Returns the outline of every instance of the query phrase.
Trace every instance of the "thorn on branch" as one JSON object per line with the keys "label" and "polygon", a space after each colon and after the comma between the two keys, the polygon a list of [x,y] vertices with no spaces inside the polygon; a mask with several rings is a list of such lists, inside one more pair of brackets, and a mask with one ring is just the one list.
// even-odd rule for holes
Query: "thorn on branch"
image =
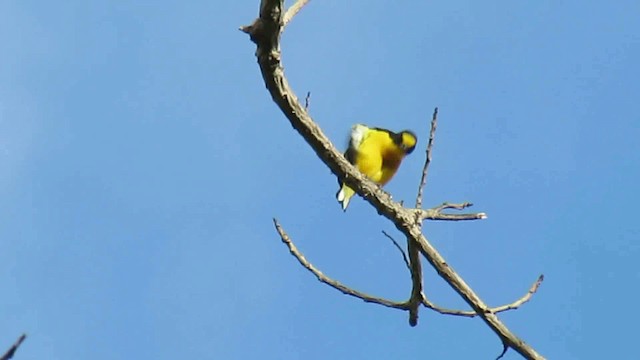
{"label": "thorn on branch", "polygon": [[252,24],[239,27],[239,30],[249,35],[251,40],[256,44],[260,42],[261,36],[264,37],[263,30],[262,32],[263,24],[261,18],[257,18]]}
{"label": "thorn on branch", "polygon": [[506,353],[509,347],[509,345],[505,342],[503,340],[502,345],[503,343],[503,349],[502,353],[495,359],[497,360],[501,359]]}
{"label": "thorn on branch", "polygon": [[16,351],[21,344],[25,339],[26,338],[26,334],[22,334],[13,345],[9,348],[5,354],[0,357],[0,360],[7,360],[12,359]]}
{"label": "thorn on branch", "polygon": [[308,91],[305,98],[305,111],[307,111],[309,107],[310,103],[310,99],[311,93],[312,92]]}

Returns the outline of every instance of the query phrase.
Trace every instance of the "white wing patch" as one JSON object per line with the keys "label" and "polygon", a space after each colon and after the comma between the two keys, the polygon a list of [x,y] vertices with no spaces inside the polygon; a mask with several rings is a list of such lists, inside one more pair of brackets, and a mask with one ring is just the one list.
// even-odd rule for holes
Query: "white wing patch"
{"label": "white wing patch", "polygon": [[365,136],[365,134],[369,128],[366,126],[362,124],[357,124],[352,127],[351,133],[350,146],[350,147],[354,149],[358,149],[359,146],[363,140]]}

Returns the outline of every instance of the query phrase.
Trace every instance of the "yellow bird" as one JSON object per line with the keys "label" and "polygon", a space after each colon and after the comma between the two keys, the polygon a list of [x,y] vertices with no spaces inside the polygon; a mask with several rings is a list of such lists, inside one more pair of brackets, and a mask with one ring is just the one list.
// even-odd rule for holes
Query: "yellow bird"
{"label": "yellow bird", "polygon": [[[417,143],[417,137],[413,132],[406,130],[397,133],[381,128],[372,128],[362,124],[357,124],[352,127],[348,149],[344,155],[349,162],[370,179],[381,186],[385,185],[396,173],[403,158],[414,150]],[[355,191],[340,181],[340,189],[336,195],[338,201],[345,211]]]}

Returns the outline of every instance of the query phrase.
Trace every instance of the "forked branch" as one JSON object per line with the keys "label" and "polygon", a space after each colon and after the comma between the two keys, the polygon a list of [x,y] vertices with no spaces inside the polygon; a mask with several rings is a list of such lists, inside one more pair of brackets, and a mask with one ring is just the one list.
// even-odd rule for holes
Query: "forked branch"
{"label": "forked branch", "polygon": [[[497,316],[463,280],[423,235],[421,225],[416,220],[416,210],[405,208],[393,200],[375,184],[354,168],[333,145],[318,126],[311,118],[290,87],[281,64],[280,37],[285,22],[284,0],[261,0],[259,16],[251,25],[240,27],[257,44],[256,55],[265,84],[273,99],[294,128],[305,140],[320,158],[340,180],[353,189],[368,202],[383,216],[392,221],[399,231],[414,243],[421,253],[439,274],[465,301],[500,338],[506,348],[512,348],[527,359],[544,359],[534,349],[519,338],[499,320]],[[453,220],[452,215],[418,212],[420,219]],[[478,213],[475,218],[483,218],[487,215]],[[310,267],[301,261],[301,264],[311,271]]]}
{"label": "forked branch", "polygon": [[[544,280],[544,276],[540,275],[527,292],[527,293],[517,300],[511,303],[488,309],[490,312],[495,314],[510,310],[514,310],[518,308],[529,301],[536,292]],[[429,300],[423,295],[423,304],[424,306],[441,314],[457,316],[468,317],[472,318],[480,315],[473,311],[456,310],[439,307]]]}
{"label": "forked branch", "polygon": [[[328,276],[306,259],[293,242],[288,234],[277,220],[273,219],[274,225],[280,237],[282,242],[288,249],[291,255],[294,256],[301,265],[315,276],[321,282],[337,290],[346,295],[354,297],[363,300],[364,302],[376,304],[391,308],[411,311],[411,299],[404,302],[398,302],[370,295],[347,286]],[[514,310],[530,300],[533,294],[537,291],[543,280],[542,274],[531,287],[525,295],[512,303],[488,309],[492,313],[497,313],[509,310]],[[468,317],[472,318],[479,315],[472,311],[449,309],[438,306],[429,300],[421,293],[419,297],[420,304],[441,314]],[[406,256],[395,240],[385,232],[383,232],[394,244],[400,251],[406,261]]]}

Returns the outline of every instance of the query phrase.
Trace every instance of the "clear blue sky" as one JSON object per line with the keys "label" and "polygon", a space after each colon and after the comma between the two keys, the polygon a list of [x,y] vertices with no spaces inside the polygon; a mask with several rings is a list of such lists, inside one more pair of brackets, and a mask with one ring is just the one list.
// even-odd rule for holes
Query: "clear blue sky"
{"label": "clear blue sky", "polygon": [[[237,28],[255,19],[259,1],[112,1],[108,2],[7,0],[0,3],[0,320],[0,350],[10,345],[22,331],[30,334],[15,359],[415,359],[493,359],[502,350],[499,340],[480,320],[449,317],[422,310],[419,327],[409,328],[406,313],[360,302],[319,283],[290,256],[272,228],[271,217],[278,217],[306,257],[328,274],[360,290],[398,300],[408,297],[411,282],[398,253],[379,231],[398,232],[359,198],[343,213],[335,200],[336,180],[280,114],[266,92],[254,56],[255,46]],[[435,105],[441,110],[426,203],[471,201],[489,220],[463,223],[426,223],[425,232],[450,263],[489,304],[500,305],[520,297],[541,272],[547,279],[531,303],[501,317],[517,334],[551,359],[638,358],[636,301],[640,294],[640,227],[636,216],[640,178],[640,127],[638,105],[640,90],[640,3],[636,1],[439,1],[398,3],[313,0],[289,26],[283,37],[283,59],[288,77],[299,96],[312,91],[311,114],[341,149],[351,125],[358,122],[399,130],[409,128],[420,134],[419,150],[408,158],[387,188],[397,200],[413,201],[424,157],[429,118]],[[463,303],[427,264],[424,284],[428,297],[446,307],[464,307]],[[505,359],[520,358],[513,351]]]}

